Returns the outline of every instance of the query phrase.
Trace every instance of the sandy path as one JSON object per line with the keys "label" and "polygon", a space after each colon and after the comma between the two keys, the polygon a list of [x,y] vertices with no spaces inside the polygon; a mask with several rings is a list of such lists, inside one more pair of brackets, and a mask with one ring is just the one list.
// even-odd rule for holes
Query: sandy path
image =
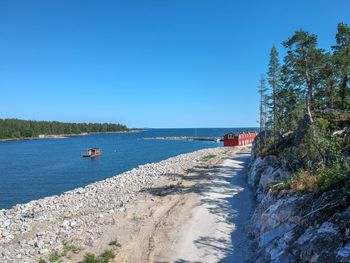
{"label": "sandy path", "polygon": [[[245,169],[250,157],[248,147],[225,148],[223,147],[194,154],[195,158],[191,161],[192,165],[184,169],[170,169],[173,171],[160,176],[150,185],[144,185],[139,191],[129,193],[135,195],[125,208],[119,209],[113,213],[103,215],[98,217],[99,226],[98,231],[88,229],[87,232],[95,234],[89,243],[77,252],[70,251],[67,255],[61,258],[59,262],[81,262],[87,252],[98,255],[107,250],[112,250],[115,256],[113,262],[133,263],[154,262],[175,262],[179,263],[208,262],[247,262],[250,257],[245,227],[248,223],[250,214],[253,208],[253,200],[247,185],[245,175]],[[117,241],[118,246],[111,245],[111,241]],[[81,243],[75,243],[79,248]]]}
{"label": "sandy path", "polygon": [[69,191],[61,195],[49,197],[22,205],[18,205],[8,210],[0,210],[0,262],[19,263],[39,262],[39,258],[64,263],[81,262],[88,252],[99,256],[108,250],[116,256],[110,261],[135,263],[152,262],[242,262],[249,258],[248,243],[244,227],[247,223],[252,206],[252,200],[246,184],[244,166],[249,161],[248,147],[217,147],[180,155],[152,164],[146,164],[120,175],[80,188]]}
{"label": "sandy path", "polygon": [[252,195],[245,180],[246,166],[249,160],[249,155],[246,150],[236,154],[233,158],[227,159],[213,169],[207,172],[210,177],[210,184],[202,187],[198,193],[200,196],[188,219],[184,222],[182,227],[178,231],[172,243],[165,250],[161,252],[160,262],[248,262],[251,257],[248,246],[249,242],[247,236],[246,225],[249,221],[250,214],[253,208],[253,200]]}

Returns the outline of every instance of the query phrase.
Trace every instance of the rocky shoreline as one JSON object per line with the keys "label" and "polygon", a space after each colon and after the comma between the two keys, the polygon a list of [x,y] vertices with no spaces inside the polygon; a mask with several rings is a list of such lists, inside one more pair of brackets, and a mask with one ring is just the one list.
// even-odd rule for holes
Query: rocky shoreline
{"label": "rocky shoreline", "polygon": [[183,136],[171,136],[169,137],[146,137],[142,139],[147,140],[180,140],[197,141],[207,141],[222,142],[223,140],[223,138],[221,137],[201,137]]}
{"label": "rocky shoreline", "polygon": [[37,200],[5,210],[0,210],[0,262],[37,262],[41,258],[46,258],[54,251],[61,251],[69,244],[84,250],[96,243],[109,226],[117,224],[120,217],[132,204],[137,195],[144,189],[152,187],[163,178],[169,178],[177,174],[184,174],[189,169],[200,163],[203,158],[210,156],[222,155],[228,150],[222,147],[205,149],[186,154],[179,155],[156,163],[145,164],[117,176],[91,184],[83,188],[78,188],[59,195]]}
{"label": "rocky shoreline", "polygon": [[248,182],[255,190],[255,196],[258,203],[251,223],[251,233],[255,240],[256,262],[350,262],[350,208],[343,199],[343,194],[335,189],[321,194],[306,192],[298,192],[286,189],[274,191],[270,184],[278,181],[282,183],[292,176],[288,169],[286,160],[273,155],[261,157],[256,155],[253,145],[251,165],[248,174]]}

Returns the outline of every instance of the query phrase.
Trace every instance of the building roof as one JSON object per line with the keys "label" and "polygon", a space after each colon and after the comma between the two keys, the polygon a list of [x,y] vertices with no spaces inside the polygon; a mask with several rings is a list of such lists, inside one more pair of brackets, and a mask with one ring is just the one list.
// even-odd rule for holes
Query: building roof
{"label": "building roof", "polygon": [[232,134],[236,136],[238,135],[237,132],[232,131],[227,133],[226,132],[225,136],[231,134]]}

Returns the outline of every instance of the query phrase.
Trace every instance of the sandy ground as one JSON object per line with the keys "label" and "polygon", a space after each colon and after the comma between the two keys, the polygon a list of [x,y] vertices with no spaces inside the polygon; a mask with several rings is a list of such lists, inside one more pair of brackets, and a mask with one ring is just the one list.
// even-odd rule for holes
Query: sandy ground
{"label": "sandy ground", "polygon": [[[113,250],[116,255],[112,262],[128,262],[132,263],[145,262],[209,262],[248,262],[251,257],[247,235],[246,227],[253,209],[253,198],[246,182],[246,169],[250,156],[248,147],[237,148],[229,148],[222,154],[200,163],[184,174],[173,174],[159,181],[157,185],[150,188],[143,189],[139,194],[133,206],[123,213],[122,217],[118,218],[104,232],[99,242],[94,244],[90,251],[83,251],[71,256],[63,262],[80,262],[86,252],[100,254],[107,249]],[[112,240],[117,240],[121,247],[108,245]]]}
{"label": "sandy ground", "polygon": [[164,261],[169,262],[243,262],[248,261],[250,257],[248,243],[247,234],[245,226],[249,221],[250,214],[252,210],[252,198],[249,192],[244,178],[245,172],[244,166],[247,159],[247,155],[238,155],[235,158],[226,160],[215,169],[209,172],[211,185],[201,191],[199,200],[191,213],[190,217],[181,228],[178,234],[178,238],[169,249],[170,253],[163,251],[165,254]]}

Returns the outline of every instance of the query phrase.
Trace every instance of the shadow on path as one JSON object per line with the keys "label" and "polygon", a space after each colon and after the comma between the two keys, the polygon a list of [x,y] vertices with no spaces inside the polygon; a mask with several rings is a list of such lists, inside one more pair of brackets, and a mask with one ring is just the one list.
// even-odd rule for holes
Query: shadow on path
{"label": "shadow on path", "polygon": [[201,257],[193,261],[192,255],[185,255],[175,260],[176,263],[213,262],[219,262],[223,263],[230,262],[251,262],[252,255],[249,246],[249,242],[247,228],[254,206],[253,195],[247,183],[246,177],[247,167],[251,155],[247,152],[241,152],[233,158],[225,160],[222,164],[210,169],[203,166],[196,166],[190,174],[186,176],[176,175],[171,175],[175,177],[180,177],[184,180],[190,180],[196,182],[193,186],[187,187],[180,185],[172,187],[171,186],[160,188],[148,188],[143,190],[155,195],[167,195],[183,193],[196,193],[200,195],[199,206],[206,209],[209,216],[215,220],[212,231],[204,233],[191,242]]}

